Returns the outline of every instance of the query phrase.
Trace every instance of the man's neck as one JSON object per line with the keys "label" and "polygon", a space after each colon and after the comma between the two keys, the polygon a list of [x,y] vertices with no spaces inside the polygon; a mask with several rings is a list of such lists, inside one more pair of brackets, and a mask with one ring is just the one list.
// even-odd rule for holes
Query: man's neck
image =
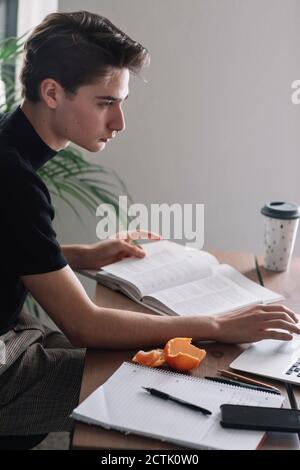
{"label": "man's neck", "polygon": [[52,121],[51,110],[45,109],[41,103],[32,103],[25,99],[21,106],[22,111],[30,122],[33,127],[42,140],[53,150],[58,151],[66,147],[70,143],[56,135],[54,131]]}

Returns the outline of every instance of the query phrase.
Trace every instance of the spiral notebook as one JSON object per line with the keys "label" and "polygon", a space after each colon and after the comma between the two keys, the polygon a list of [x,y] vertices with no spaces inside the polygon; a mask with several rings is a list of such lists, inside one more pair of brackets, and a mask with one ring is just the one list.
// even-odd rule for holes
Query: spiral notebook
{"label": "spiral notebook", "polygon": [[[269,393],[206,380],[163,370],[149,368],[130,363],[124,362],[120,367],[110,378],[79,405],[71,414],[74,419],[90,424],[98,425],[108,429],[114,429],[122,432],[135,434],[170,442],[186,448],[227,449],[257,449],[264,435],[263,431],[224,429],[220,424],[220,405],[225,403],[258,406],[281,407],[284,400],[283,396]],[[152,387],[210,410],[212,415],[204,415],[177,404],[168,400],[163,400],[146,392],[142,387]]]}

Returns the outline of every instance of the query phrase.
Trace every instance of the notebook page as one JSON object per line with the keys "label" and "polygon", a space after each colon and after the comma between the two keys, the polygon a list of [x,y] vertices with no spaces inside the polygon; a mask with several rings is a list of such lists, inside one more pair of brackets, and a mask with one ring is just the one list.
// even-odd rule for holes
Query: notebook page
{"label": "notebook page", "polygon": [[131,258],[105,266],[103,271],[128,281],[137,287],[143,296],[168,287],[182,284],[195,279],[209,275],[211,272],[211,266],[218,264],[217,259],[209,253],[184,247],[184,246],[164,240],[143,245],[143,247],[147,254],[145,258],[141,259]]}
{"label": "notebook page", "polygon": [[[231,403],[261,406],[280,407],[284,400],[281,396],[249,389],[235,387],[231,385],[217,383],[165,371],[143,367],[129,363],[123,363],[121,367],[112,375],[104,385],[100,387],[74,410],[73,417],[92,424],[99,424],[104,427],[146,436],[171,442],[190,448],[243,449],[256,449],[265,432],[258,431],[226,429],[220,426],[220,405],[224,403]],[[156,388],[165,392],[199,405],[212,411],[210,416],[201,414],[170,401],[166,401],[151,395],[142,389],[143,386]]]}

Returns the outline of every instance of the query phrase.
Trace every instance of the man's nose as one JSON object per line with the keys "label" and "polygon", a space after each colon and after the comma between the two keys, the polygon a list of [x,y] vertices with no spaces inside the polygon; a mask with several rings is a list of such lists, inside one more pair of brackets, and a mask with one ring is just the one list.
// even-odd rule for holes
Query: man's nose
{"label": "man's nose", "polygon": [[121,108],[119,108],[116,112],[116,113],[113,120],[111,121],[110,125],[111,129],[115,130],[119,132],[124,131],[126,126],[125,125],[125,121],[124,114]]}

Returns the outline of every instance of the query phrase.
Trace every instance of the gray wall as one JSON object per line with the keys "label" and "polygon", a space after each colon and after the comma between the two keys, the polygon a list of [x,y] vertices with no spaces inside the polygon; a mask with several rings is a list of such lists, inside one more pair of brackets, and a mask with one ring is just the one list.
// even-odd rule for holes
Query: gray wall
{"label": "gray wall", "polygon": [[[300,122],[300,107],[291,103],[291,82],[300,77],[300,2],[296,0],[112,0],[85,0],[84,7],[82,0],[59,0],[59,10],[68,11],[84,8],[107,16],[128,34],[148,47],[152,56],[152,63],[145,73],[148,83],[138,79],[132,81],[130,98],[125,105],[127,128],[102,154],[91,155],[87,158],[115,169],[123,179],[136,202],[205,203],[205,248],[249,250],[258,253],[262,251],[262,216],[258,213],[264,201],[271,199],[284,199],[300,202],[299,174]],[[81,228],[68,211],[67,224],[57,223],[61,242],[82,242],[95,240],[96,217],[87,218],[85,227]],[[300,254],[300,236],[295,251]]]}

